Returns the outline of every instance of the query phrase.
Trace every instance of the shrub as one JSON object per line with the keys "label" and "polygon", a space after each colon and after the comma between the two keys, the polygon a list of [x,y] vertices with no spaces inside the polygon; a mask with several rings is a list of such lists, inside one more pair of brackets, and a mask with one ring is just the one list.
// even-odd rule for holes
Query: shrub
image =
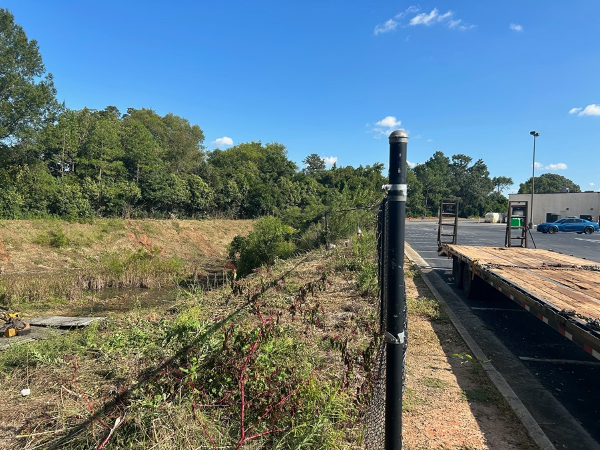
{"label": "shrub", "polygon": [[271,216],[263,217],[258,220],[254,229],[247,237],[235,236],[229,247],[229,255],[236,263],[237,271],[239,276],[243,276],[251,273],[253,269],[258,268],[263,265],[272,265],[276,258],[286,258],[292,255],[295,249],[295,244],[291,241],[291,237],[294,231],[292,227],[286,225],[280,220]]}

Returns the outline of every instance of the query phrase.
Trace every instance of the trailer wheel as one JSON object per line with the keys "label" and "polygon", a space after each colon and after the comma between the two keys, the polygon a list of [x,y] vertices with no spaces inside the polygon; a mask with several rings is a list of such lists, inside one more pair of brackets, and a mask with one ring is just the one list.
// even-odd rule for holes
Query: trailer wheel
{"label": "trailer wheel", "polygon": [[464,264],[462,271],[462,288],[465,295],[470,299],[478,298],[481,294],[483,289],[484,282],[480,277],[476,275],[472,275],[472,270],[470,270],[468,265]]}
{"label": "trailer wheel", "polygon": [[462,287],[462,269],[463,265],[462,264],[456,256],[453,256],[453,262],[452,273],[455,285],[459,289],[463,288]]}

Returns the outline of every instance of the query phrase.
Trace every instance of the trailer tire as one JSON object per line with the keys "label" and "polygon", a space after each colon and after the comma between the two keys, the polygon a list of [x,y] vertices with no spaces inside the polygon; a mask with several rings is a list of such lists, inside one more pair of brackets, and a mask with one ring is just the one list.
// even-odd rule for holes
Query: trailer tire
{"label": "trailer tire", "polygon": [[476,275],[472,275],[472,270],[470,270],[468,265],[464,263],[462,270],[462,289],[466,297],[470,299],[474,299],[479,297],[482,294],[484,282],[480,277]]}
{"label": "trailer tire", "polygon": [[460,262],[457,256],[453,256],[453,262],[452,273],[455,285],[459,289],[463,288],[462,287],[462,270],[463,266],[462,262]]}

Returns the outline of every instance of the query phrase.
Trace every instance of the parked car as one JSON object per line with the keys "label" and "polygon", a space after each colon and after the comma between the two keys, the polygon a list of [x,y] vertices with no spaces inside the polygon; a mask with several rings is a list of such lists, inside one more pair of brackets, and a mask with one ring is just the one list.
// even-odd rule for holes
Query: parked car
{"label": "parked car", "polygon": [[548,222],[537,225],[537,231],[540,232],[553,234],[560,231],[563,232],[575,232],[579,234],[585,233],[586,234],[591,234],[594,232],[600,232],[600,226],[596,223],[579,218],[565,218],[552,222]]}

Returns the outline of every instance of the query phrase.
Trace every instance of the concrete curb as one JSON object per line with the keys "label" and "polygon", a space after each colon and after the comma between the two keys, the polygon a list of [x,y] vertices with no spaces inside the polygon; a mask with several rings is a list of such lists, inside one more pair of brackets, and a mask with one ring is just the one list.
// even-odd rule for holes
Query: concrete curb
{"label": "concrete curb", "polygon": [[438,302],[443,305],[451,321],[465,342],[472,352],[476,359],[483,363],[482,366],[493,383],[512,409],[527,431],[529,435],[541,450],[557,450],[553,444],[545,434],[533,417],[503,377],[494,367],[489,361],[487,357],[470,335],[431,282],[430,278],[436,278],[443,283],[441,279],[437,274],[432,272],[431,268],[421,256],[409,246],[405,246],[405,253],[408,258],[417,268],[424,281]]}

